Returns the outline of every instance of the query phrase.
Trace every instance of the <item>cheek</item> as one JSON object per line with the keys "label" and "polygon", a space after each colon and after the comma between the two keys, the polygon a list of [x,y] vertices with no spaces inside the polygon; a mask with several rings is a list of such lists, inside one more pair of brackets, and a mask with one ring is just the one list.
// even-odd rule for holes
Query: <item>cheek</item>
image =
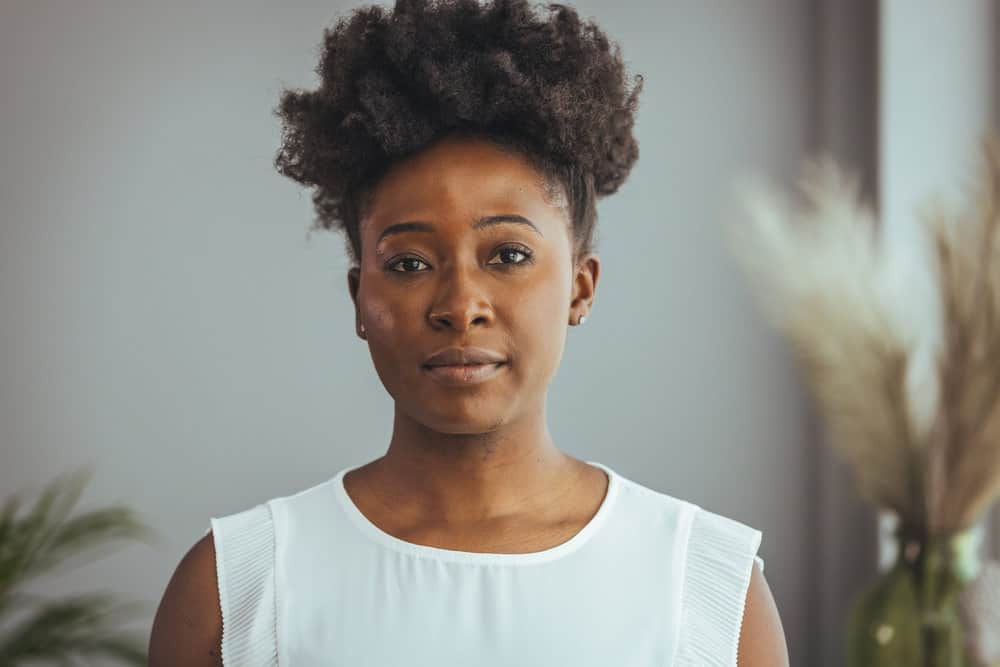
{"label": "cheek", "polygon": [[569,295],[567,286],[566,290],[558,288],[542,290],[533,290],[526,293],[515,303],[510,306],[511,310],[509,320],[512,324],[511,336],[517,348],[520,357],[529,360],[531,367],[517,369],[521,373],[527,373],[533,376],[546,377],[552,374],[559,363],[566,340],[568,323],[568,305]]}
{"label": "cheek", "polygon": [[572,286],[560,262],[552,262],[548,268],[545,275],[540,277],[538,283],[542,288],[529,290],[522,298],[522,307],[530,313],[533,320],[539,322],[546,321],[548,332],[551,337],[558,333],[564,333],[565,326],[568,318],[570,294]]}
{"label": "cheek", "polygon": [[404,342],[407,335],[404,324],[407,319],[406,315],[398,310],[399,306],[382,299],[366,299],[361,309],[361,317],[366,329],[366,338],[370,354],[379,375],[399,368],[400,363],[397,355],[407,348]]}
{"label": "cheek", "polygon": [[404,304],[396,304],[383,298],[376,297],[372,298],[368,297],[363,300],[361,310],[361,318],[369,334],[369,340],[373,335],[376,340],[391,339],[398,335],[397,328],[402,317],[400,309]]}
{"label": "cheek", "polygon": [[382,384],[395,401],[407,393],[403,388],[411,382],[408,378],[410,360],[404,360],[408,333],[403,325],[408,318],[405,314],[400,312],[397,305],[384,300],[367,299],[362,307],[361,314],[366,330],[367,347],[374,369]]}

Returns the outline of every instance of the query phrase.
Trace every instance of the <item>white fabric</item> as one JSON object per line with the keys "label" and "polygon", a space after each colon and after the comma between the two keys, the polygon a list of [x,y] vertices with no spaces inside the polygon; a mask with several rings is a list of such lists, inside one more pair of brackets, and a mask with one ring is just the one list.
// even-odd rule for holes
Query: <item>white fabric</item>
{"label": "white fabric", "polygon": [[752,563],[764,564],[756,552],[763,534],[754,528],[633,482],[602,464],[589,461],[609,474],[609,490],[595,517],[577,534],[554,548],[531,553],[501,554],[455,551],[406,542],[383,531],[363,515],[347,494],[342,479],[349,468],[310,488],[210,522],[216,546],[219,593],[223,617],[222,659],[227,667],[342,665],[353,667],[434,666],[453,665],[549,667],[553,665],[653,667],[736,666],[738,639]]}
{"label": "white fabric", "polygon": [[737,665],[738,642],[752,568],[749,556],[753,555],[763,572],[763,560],[755,555],[762,538],[762,532],[723,516],[700,509],[695,514],[690,530],[682,596],[682,625],[684,634],[675,663],[676,667],[733,667]]}
{"label": "white fabric", "polygon": [[274,543],[273,523],[268,504],[264,504],[221,519],[211,518],[210,524],[216,551],[216,569],[223,624],[221,652],[224,665],[277,665],[275,596]]}

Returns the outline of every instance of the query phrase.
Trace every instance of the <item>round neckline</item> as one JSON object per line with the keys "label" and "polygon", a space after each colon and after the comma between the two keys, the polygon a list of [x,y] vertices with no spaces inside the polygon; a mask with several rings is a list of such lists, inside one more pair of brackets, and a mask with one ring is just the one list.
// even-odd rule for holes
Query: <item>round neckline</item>
{"label": "round neckline", "polygon": [[595,461],[585,462],[603,470],[609,479],[604,498],[596,513],[582,529],[566,541],[544,550],[532,552],[512,553],[474,552],[442,548],[410,542],[394,536],[384,531],[366,517],[355,504],[347,492],[343,480],[345,476],[352,468],[344,468],[331,480],[334,492],[341,506],[353,524],[365,535],[380,545],[401,553],[454,562],[505,564],[524,564],[544,562],[565,556],[578,549],[591,538],[605,521],[617,496],[619,483],[617,474],[609,467]]}

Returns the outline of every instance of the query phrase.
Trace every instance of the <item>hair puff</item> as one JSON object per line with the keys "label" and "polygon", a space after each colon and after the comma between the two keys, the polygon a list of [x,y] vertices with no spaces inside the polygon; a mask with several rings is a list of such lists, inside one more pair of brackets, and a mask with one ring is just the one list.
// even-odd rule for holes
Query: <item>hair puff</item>
{"label": "hair puff", "polygon": [[519,151],[551,182],[560,183],[567,195],[574,240],[574,259],[591,249],[596,218],[595,199],[617,192],[638,158],[638,144],[632,132],[643,79],[638,73],[630,90],[620,50],[594,23],[582,21],[573,8],[559,4],[547,4],[548,17],[538,17],[526,0],[493,0],[486,5],[473,0],[398,0],[391,11],[379,6],[363,6],[324,30],[317,73],[321,82],[316,90],[283,90],[276,113],[283,121],[283,140],[274,162],[279,173],[314,189],[312,199],[317,213],[313,228],[347,231],[346,248],[354,265],[360,261],[360,221],[371,187],[393,162],[414,153],[448,132],[466,131]]}

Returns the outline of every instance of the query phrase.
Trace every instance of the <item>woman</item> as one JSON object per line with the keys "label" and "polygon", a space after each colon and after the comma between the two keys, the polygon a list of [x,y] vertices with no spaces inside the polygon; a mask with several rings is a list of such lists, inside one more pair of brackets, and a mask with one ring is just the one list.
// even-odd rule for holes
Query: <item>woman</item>
{"label": "woman", "polygon": [[788,663],[781,623],[757,556],[760,531],[624,478],[602,463],[581,461],[558,450],[546,427],[546,390],[560,363],[568,327],[582,325],[593,307],[601,264],[593,249],[596,198],[616,192],[639,156],[633,129],[641,78],[629,89],[618,46],[569,7],[552,5],[548,18],[538,18],[524,0],[428,2],[399,0],[391,12],[377,6],[360,9],[325,32],[318,91],[285,91],[279,110],[286,132],[275,164],[283,174],[315,188],[317,227],[344,231],[357,335],[366,341],[377,373],[396,404],[391,441],[385,455],[307,489],[210,522],[210,530],[183,558],[164,593],[150,639],[150,665],[731,665],[769,667]]}

